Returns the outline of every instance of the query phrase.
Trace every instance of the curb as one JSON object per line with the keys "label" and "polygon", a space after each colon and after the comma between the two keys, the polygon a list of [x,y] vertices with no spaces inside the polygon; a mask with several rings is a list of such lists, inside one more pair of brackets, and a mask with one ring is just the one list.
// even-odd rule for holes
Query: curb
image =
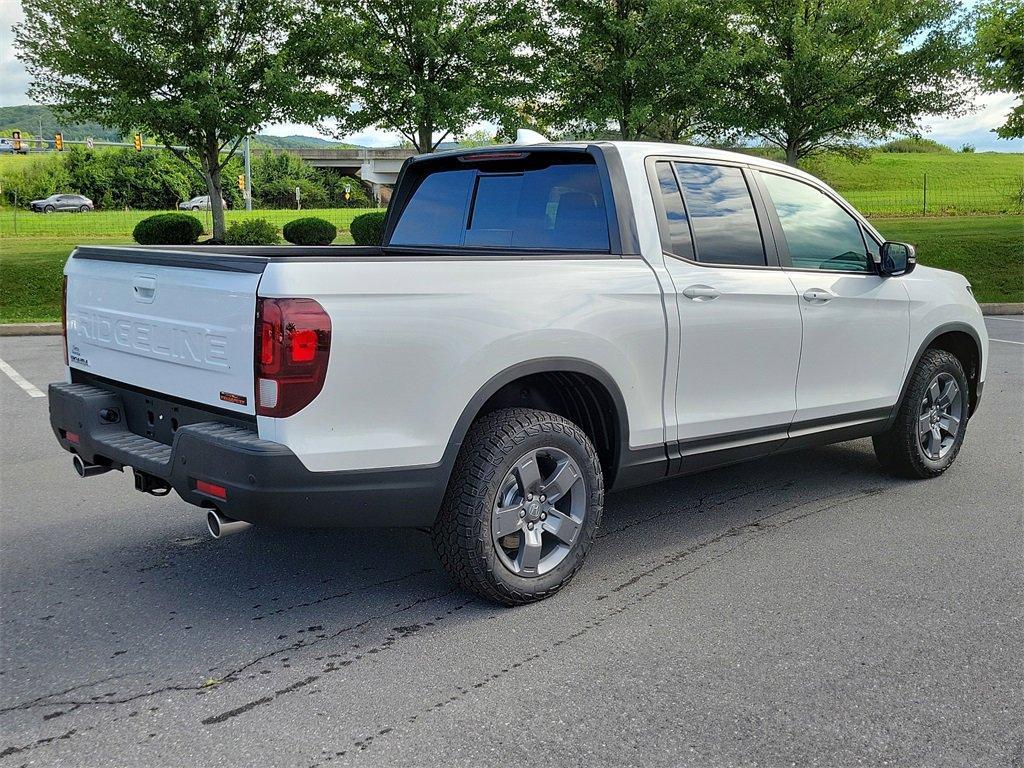
{"label": "curb", "polygon": [[[28,336],[61,335],[61,323],[24,323],[22,324],[0,324],[0,337],[15,336]],[[1024,315],[1024,303],[989,303],[981,304],[982,314],[986,316],[1019,315]]]}
{"label": "curb", "polygon": [[62,331],[60,323],[14,323],[10,324],[0,324],[0,337],[13,336],[29,336],[60,335]]}
{"label": "curb", "polygon": [[991,303],[987,304],[981,304],[982,314],[988,316],[1013,315],[1019,315],[1024,314],[1024,303]]}

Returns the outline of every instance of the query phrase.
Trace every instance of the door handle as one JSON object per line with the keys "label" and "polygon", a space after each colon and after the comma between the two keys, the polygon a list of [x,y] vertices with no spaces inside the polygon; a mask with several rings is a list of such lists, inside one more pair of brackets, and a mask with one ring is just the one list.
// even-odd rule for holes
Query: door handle
{"label": "door handle", "polygon": [[152,303],[155,297],[156,283],[156,278],[148,276],[136,276],[133,281],[133,289],[136,300],[145,303]]}
{"label": "door handle", "polygon": [[688,298],[695,301],[709,301],[721,296],[720,292],[715,288],[705,285],[693,285],[686,288],[682,291],[683,295]]}
{"label": "door handle", "polygon": [[823,304],[834,298],[834,294],[824,289],[816,288],[806,290],[803,294],[803,299],[810,303],[814,303]]}

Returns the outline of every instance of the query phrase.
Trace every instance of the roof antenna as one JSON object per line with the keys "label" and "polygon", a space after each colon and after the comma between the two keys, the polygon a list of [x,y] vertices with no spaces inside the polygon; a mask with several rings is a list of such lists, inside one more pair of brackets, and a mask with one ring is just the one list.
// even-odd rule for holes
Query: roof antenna
{"label": "roof antenna", "polygon": [[521,128],[516,131],[515,145],[528,145],[535,144],[550,143],[550,140],[539,132],[529,129]]}

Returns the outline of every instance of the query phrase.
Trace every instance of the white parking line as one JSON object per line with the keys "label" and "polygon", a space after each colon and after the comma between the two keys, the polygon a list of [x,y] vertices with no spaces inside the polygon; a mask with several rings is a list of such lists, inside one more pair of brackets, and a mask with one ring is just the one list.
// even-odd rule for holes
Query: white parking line
{"label": "white parking line", "polygon": [[2,359],[0,359],[0,369],[16,384],[31,397],[36,398],[45,397],[45,394],[19,374],[15,369]]}
{"label": "white parking line", "polygon": [[992,341],[1017,345],[1024,345],[1024,342],[1018,341],[1006,340],[995,338],[990,337],[990,341]]}

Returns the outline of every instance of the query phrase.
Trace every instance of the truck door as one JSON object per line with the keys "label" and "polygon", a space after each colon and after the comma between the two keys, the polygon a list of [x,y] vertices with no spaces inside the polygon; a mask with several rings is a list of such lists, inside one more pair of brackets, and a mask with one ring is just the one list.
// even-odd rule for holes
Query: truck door
{"label": "truck door", "polygon": [[783,442],[796,409],[795,393],[801,342],[801,317],[795,288],[786,273],[779,268],[771,235],[762,236],[755,205],[762,205],[744,168],[734,165],[652,158],[648,164],[667,268],[672,281],[673,297],[680,324],[680,347],[676,402],[678,433],[674,471],[702,468],[769,451]]}

